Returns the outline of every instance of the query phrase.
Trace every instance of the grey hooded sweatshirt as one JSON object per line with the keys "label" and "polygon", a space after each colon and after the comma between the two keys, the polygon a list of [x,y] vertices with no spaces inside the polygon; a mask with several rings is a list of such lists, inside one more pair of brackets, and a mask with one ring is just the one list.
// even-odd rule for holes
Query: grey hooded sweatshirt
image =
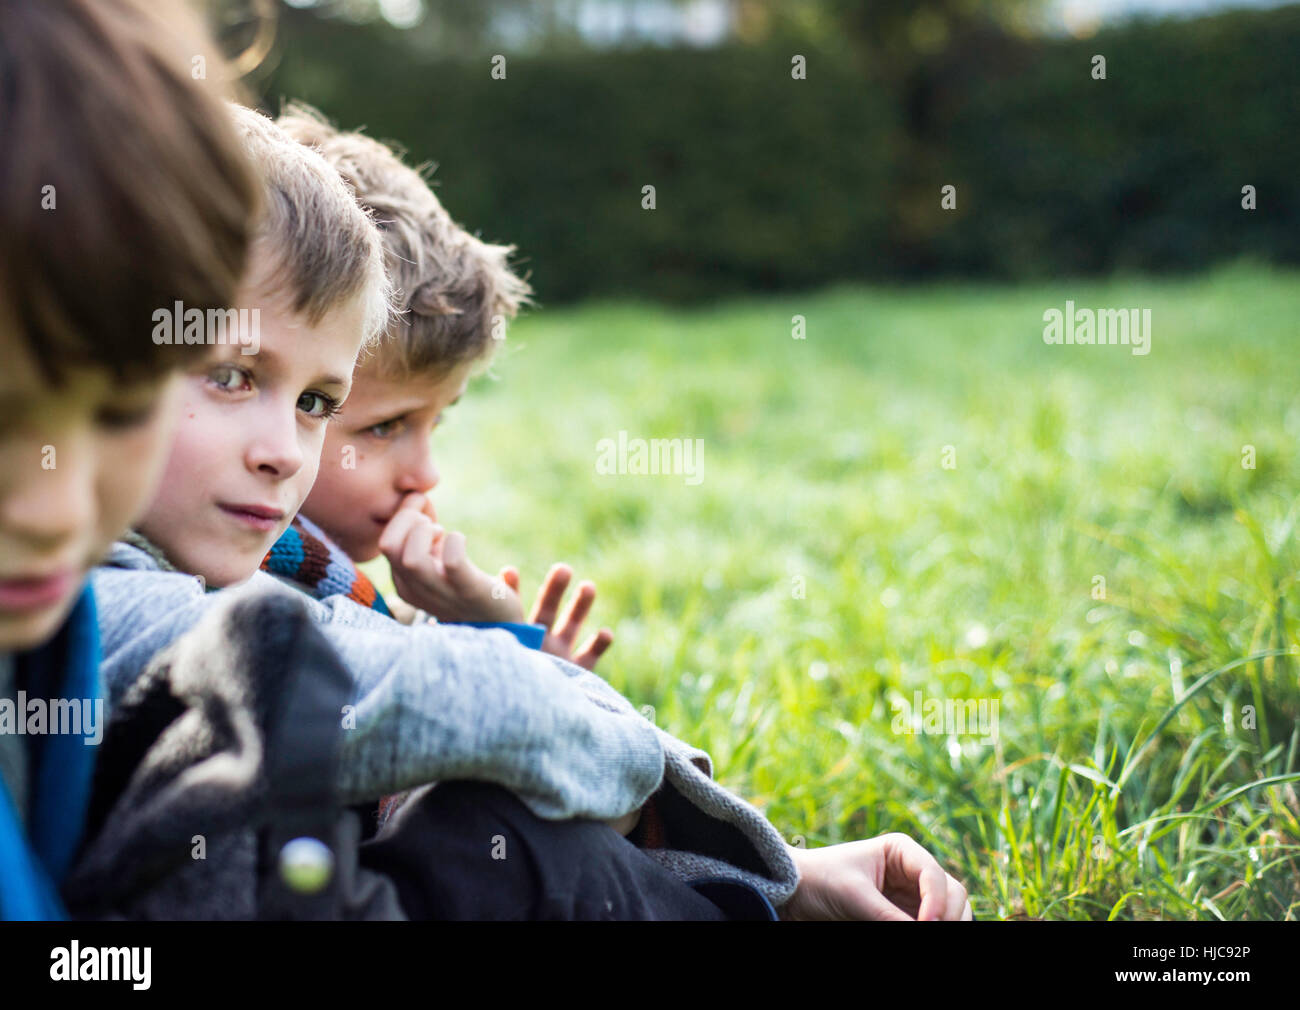
{"label": "grey hooded sweatshirt", "polygon": [[165,563],[137,546],[120,542],[92,578],[99,611],[103,655],[102,672],[111,711],[145,670],[152,658],[233,597],[288,596],[304,606],[354,679],[354,701],[341,715],[338,794],[342,803],[360,803],[437,780],[465,779],[495,782],[514,792],[536,815],[550,819],[581,817],[611,819],[642,807],[652,794],[670,846],[645,851],[684,880],[733,880],[751,885],[778,907],[791,897],[799,879],[781,835],[755,808],[713,782],[710,757],[652,725],[599,676],[558,658],[522,647],[508,632],[447,625],[406,626],[341,596],[315,601],[261,571],[237,588],[207,593],[197,578],[165,569]]}

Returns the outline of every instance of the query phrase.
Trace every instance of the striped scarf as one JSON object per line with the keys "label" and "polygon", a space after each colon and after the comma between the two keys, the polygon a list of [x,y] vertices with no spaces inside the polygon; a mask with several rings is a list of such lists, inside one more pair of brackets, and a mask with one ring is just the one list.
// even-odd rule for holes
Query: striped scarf
{"label": "striped scarf", "polygon": [[275,543],[261,565],[263,570],[301,585],[313,596],[319,599],[332,595],[343,595],[362,605],[391,617],[389,609],[371,581],[318,526],[299,513],[285,532]]}

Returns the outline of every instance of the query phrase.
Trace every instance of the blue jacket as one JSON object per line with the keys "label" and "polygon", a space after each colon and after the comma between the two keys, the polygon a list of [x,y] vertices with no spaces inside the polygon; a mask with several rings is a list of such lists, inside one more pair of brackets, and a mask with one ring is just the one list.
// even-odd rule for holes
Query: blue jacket
{"label": "blue jacket", "polygon": [[[50,733],[25,737],[29,755],[31,790],[27,832],[23,828],[14,799],[0,782],[0,920],[45,920],[66,918],[57,888],[68,873],[81,842],[92,783],[96,750],[81,736],[69,733]],[[36,649],[13,656],[18,683],[24,686],[29,698],[89,700],[103,699],[99,675],[100,648],[95,597],[88,585],[61,629],[51,641]],[[25,712],[16,712],[17,719],[25,719]]]}

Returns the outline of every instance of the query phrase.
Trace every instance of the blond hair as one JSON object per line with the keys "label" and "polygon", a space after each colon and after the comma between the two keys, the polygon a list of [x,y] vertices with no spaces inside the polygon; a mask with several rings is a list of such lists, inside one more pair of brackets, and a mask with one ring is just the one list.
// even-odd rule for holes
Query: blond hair
{"label": "blond hair", "polygon": [[360,295],[364,302],[365,345],[374,342],[387,330],[394,309],[392,286],[384,267],[383,244],[371,214],[360,204],[343,179],[319,154],[298,143],[259,111],[232,104],[236,129],[263,182],[265,206],[258,223],[255,240],[268,251],[275,266],[270,277],[258,279],[262,290],[284,294],[292,310],[316,324],[330,311]]}
{"label": "blond hair", "polygon": [[398,314],[377,351],[380,372],[395,376],[444,373],[462,362],[490,357],[507,321],[529,302],[531,287],[512,271],[509,261],[515,247],[487,244],[456,224],[425,181],[431,169],[416,170],[404,163],[398,150],[357,132],[340,132],[315,110],[301,103],[290,103],[276,122],[291,137],[319,151],[356,192],[358,200],[372,212],[381,231],[388,271],[396,290]]}

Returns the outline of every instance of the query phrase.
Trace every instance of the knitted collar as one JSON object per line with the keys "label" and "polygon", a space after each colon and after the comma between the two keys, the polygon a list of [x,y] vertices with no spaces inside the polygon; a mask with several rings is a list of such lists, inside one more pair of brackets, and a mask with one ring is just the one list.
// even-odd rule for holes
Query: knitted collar
{"label": "knitted collar", "polygon": [[[391,612],[371,581],[320,528],[299,513],[272,547],[260,566],[262,570],[293,582],[318,599],[333,595],[343,595],[362,605],[389,616]],[[162,571],[180,571],[168,559],[162,549],[133,528],[119,539],[148,555]]]}
{"label": "knitted collar", "polygon": [[161,570],[175,572],[180,570],[170,562],[161,548],[135,529],[128,529],[119,539],[123,542],[144,552],[154,561]]}
{"label": "knitted collar", "polygon": [[369,578],[361,572],[341,548],[333,542],[323,530],[300,513],[292,521],[289,527],[273,546],[261,565],[263,570],[298,584],[317,599],[333,595],[343,595],[362,605],[391,616],[389,608]]}

